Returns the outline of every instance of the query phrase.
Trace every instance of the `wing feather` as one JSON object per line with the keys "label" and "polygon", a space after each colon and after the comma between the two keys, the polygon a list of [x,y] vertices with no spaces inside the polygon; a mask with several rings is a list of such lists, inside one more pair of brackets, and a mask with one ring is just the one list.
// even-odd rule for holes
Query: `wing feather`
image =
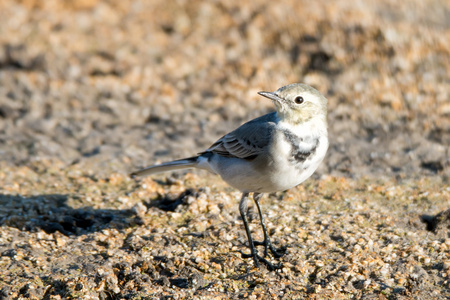
{"label": "wing feather", "polygon": [[222,137],[201,154],[208,152],[212,152],[222,156],[246,159],[250,160],[256,158],[259,154],[264,153],[269,146],[275,127],[277,119],[275,113],[271,113],[258,118],[244,124],[235,130]]}

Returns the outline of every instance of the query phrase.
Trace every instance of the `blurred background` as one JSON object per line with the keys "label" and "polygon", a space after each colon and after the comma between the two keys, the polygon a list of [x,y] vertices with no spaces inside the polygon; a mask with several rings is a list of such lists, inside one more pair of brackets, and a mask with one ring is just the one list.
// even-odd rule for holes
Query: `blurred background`
{"label": "blurred background", "polygon": [[51,165],[57,162],[62,167],[75,164],[96,174],[131,171],[148,164],[195,154],[209,146],[224,134],[248,120],[273,110],[272,103],[256,94],[260,90],[272,91],[292,82],[304,82],[320,90],[329,100],[329,153],[318,173],[352,177],[371,176],[416,177],[433,175],[450,176],[450,2],[444,0],[380,1],[263,1],[259,0],[247,1],[111,1],[81,0],[77,1],[35,0],[14,1],[0,0],[0,165]]}

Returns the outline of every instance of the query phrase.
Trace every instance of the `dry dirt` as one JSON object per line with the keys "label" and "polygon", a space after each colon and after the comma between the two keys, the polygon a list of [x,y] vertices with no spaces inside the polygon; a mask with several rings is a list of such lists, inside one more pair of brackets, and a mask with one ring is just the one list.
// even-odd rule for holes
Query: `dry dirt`
{"label": "dry dirt", "polygon": [[[437,0],[377,1],[166,1],[18,1],[0,0],[0,299],[307,299],[450,299],[450,18],[450,2]],[[297,188],[264,197],[263,209],[275,246],[287,246],[287,254],[280,259],[282,270],[253,269],[251,260],[241,258],[240,251],[247,252],[245,235],[237,209],[239,193],[207,173],[195,171],[167,174],[135,181],[126,174],[148,164],[193,155],[211,145],[219,137],[248,120],[272,110],[272,103],[256,94],[262,90],[271,91],[292,82],[304,82],[317,88],[330,100],[328,112],[330,147],[324,163],[312,178]],[[261,237],[256,210],[251,206],[250,215],[255,236]]]}

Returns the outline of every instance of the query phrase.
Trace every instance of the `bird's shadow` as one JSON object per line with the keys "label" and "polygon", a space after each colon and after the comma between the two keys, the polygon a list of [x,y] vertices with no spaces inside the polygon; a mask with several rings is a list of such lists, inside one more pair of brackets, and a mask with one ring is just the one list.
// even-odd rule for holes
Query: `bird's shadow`
{"label": "bird's shadow", "polygon": [[41,229],[49,234],[58,231],[65,235],[81,235],[110,228],[122,229],[137,225],[142,224],[143,220],[132,210],[128,209],[123,210],[109,209],[96,209],[89,207],[74,208],[69,206],[68,202],[70,195],[58,194],[46,194],[34,196],[0,194],[0,226],[5,226],[14,227],[22,231],[28,231],[33,232]]}
{"label": "bird's shadow", "polygon": [[148,201],[143,204],[149,208],[155,207],[163,211],[170,212],[174,212],[179,210],[184,206],[188,205],[187,202],[189,196],[193,196],[193,197],[197,198],[202,189],[196,190],[189,188],[184,191],[178,194],[165,194],[158,198]]}

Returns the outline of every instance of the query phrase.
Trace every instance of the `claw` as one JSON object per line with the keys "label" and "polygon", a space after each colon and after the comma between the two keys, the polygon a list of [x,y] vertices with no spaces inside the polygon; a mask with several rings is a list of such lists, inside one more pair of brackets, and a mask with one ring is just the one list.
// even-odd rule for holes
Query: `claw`
{"label": "claw", "polygon": [[268,251],[269,249],[274,258],[279,258],[286,254],[287,247],[285,246],[283,246],[279,248],[278,249],[274,247],[270,241],[270,240],[266,241],[254,241],[253,244],[255,246],[265,246],[264,257],[267,257],[268,255]]}
{"label": "claw", "polygon": [[280,269],[283,267],[281,263],[277,265],[272,264],[272,263],[263,257],[262,257],[256,253],[255,254],[255,255],[243,253],[244,252],[240,252],[242,258],[252,258],[254,259],[255,267],[258,268],[259,268],[259,262],[260,262],[266,265],[270,272],[271,271],[279,269]]}

